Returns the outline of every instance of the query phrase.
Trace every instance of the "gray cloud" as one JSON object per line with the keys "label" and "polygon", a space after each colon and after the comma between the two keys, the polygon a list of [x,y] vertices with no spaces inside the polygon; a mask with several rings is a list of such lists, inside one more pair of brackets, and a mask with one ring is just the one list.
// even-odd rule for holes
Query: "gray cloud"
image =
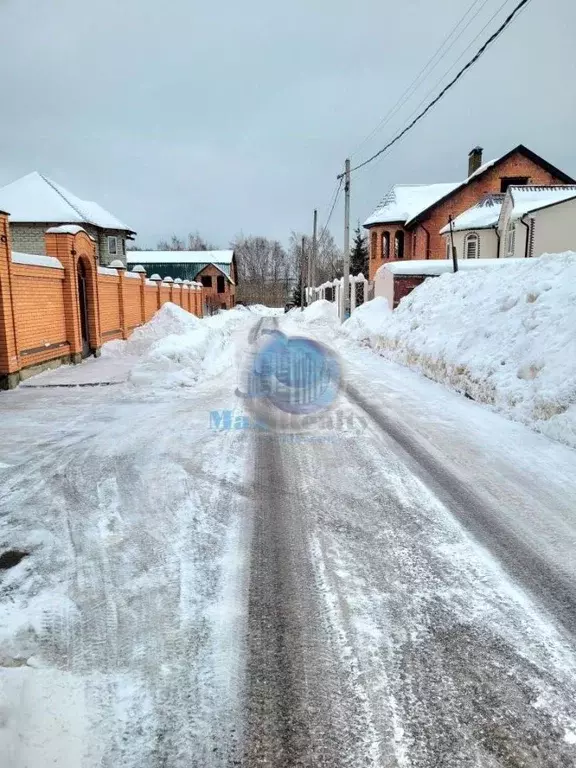
{"label": "gray cloud", "polygon": [[[153,245],[160,237],[197,229],[223,246],[239,231],[264,233],[286,241],[290,230],[309,227],[314,206],[324,213],[344,158],[386,113],[465,10],[461,0],[391,2],[384,0],[294,0],[280,4],[264,0],[218,3],[189,0],[101,0],[96,4],[81,0],[0,0],[2,94],[0,183],[6,183],[36,168],[82,196],[98,200],[139,232],[138,243]],[[534,1],[477,66],[423,122],[386,157],[353,178],[353,218],[365,218],[391,183],[459,180],[465,175],[467,151],[481,143],[488,159],[522,142],[576,177],[576,151],[572,134],[576,118],[574,38],[576,7],[572,0],[557,0],[553,5]],[[464,46],[460,44],[401,113],[353,158],[361,160],[391,137],[425,93]],[[467,43],[503,1],[489,0],[461,43]],[[341,214],[338,210],[332,229],[340,240]]]}

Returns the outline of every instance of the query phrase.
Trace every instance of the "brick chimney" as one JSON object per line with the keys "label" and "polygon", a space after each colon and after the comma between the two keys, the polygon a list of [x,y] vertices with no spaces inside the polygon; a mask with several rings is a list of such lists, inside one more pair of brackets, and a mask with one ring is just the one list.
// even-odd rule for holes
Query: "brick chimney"
{"label": "brick chimney", "polygon": [[477,146],[470,151],[468,161],[468,176],[470,176],[482,165],[483,147]]}

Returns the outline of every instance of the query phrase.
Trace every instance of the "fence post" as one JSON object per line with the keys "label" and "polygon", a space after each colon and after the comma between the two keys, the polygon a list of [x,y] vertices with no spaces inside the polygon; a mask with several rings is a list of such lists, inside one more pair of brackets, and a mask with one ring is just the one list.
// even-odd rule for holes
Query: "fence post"
{"label": "fence post", "polygon": [[141,322],[143,325],[146,321],[145,292],[146,282],[146,271],[143,265],[135,265],[132,269],[133,273],[139,274],[140,278],[140,303],[141,309],[140,314],[141,318]]}
{"label": "fence post", "polygon": [[126,317],[125,304],[125,287],[124,274],[126,270],[126,267],[122,261],[118,259],[111,262],[108,266],[108,268],[116,270],[118,277],[118,298],[119,310],[120,326],[123,339],[127,339],[128,335],[125,318]]}
{"label": "fence post", "polygon": [[10,234],[7,215],[0,213],[0,327],[2,334],[0,338],[0,388],[12,388],[18,385],[19,379],[18,372],[20,368],[14,317],[11,269],[11,249]]}
{"label": "fence post", "polygon": [[354,276],[350,276],[350,310],[351,314],[355,309],[356,307],[356,292],[357,278]]}

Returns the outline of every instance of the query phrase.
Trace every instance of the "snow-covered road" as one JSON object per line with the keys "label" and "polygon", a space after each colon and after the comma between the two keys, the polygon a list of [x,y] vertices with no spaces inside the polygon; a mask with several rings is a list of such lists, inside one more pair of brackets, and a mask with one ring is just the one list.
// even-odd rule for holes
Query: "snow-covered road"
{"label": "snow-covered road", "polygon": [[278,321],[285,332],[309,333],[338,351],[347,379],[336,410],[340,417],[297,440],[263,431],[215,429],[210,412],[239,408],[237,361],[245,361],[257,322],[249,312],[205,359],[198,381],[182,388],[122,385],[87,388],[27,388],[0,396],[1,445],[0,548],[30,551],[18,566],[0,572],[0,765],[12,768],[219,768],[223,766],[349,767],[576,766],[576,453],[381,358],[325,325],[304,326],[289,316]]}

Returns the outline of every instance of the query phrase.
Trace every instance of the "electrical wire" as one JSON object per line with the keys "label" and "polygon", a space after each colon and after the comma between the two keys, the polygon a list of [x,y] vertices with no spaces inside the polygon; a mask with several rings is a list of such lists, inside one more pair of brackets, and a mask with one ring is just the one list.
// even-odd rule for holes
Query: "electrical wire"
{"label": "electrical wire", "polygon": [[333,198],[328,216],[322,231],[318,240],[318,243],[321,243],[328,229],[329,224],[334,211],[336,206],[337,201],[341,191],[343,182],[343,177],[339,177],[339,182],[336,188]]}
{"label": "electrical wire", "polygon": [[[364,167],[382,155],[395,144],[419,122],[446,94],[481,57],[487,49],[507,28],[518,14],[532,0],[521,0],[514,9],[497,29],[481,47],[473,57],[423,110],[399,133],[381,149],[366,160],[350,169],[350,173],[354,172]],[[339,174],[337,178],[342,179],[345,174]]]}
{"label": "electrical wire", "polygon": [[439,47],[427,62],[416,77],[399,98],[370,134],[358,144],[352,152],[351,156],[355,155],[361,147],[365,145],[381,128],[385,127],[417,90],[420,84],[431,74],[447,55],[462,36],[474,20],[481,12],[489,0],[484,0],[481,5],[467,23],[437,60],[435,61],[438,56],[443,50],[458,29],[480,0],[473,0],[472,4],[446,37]]}

